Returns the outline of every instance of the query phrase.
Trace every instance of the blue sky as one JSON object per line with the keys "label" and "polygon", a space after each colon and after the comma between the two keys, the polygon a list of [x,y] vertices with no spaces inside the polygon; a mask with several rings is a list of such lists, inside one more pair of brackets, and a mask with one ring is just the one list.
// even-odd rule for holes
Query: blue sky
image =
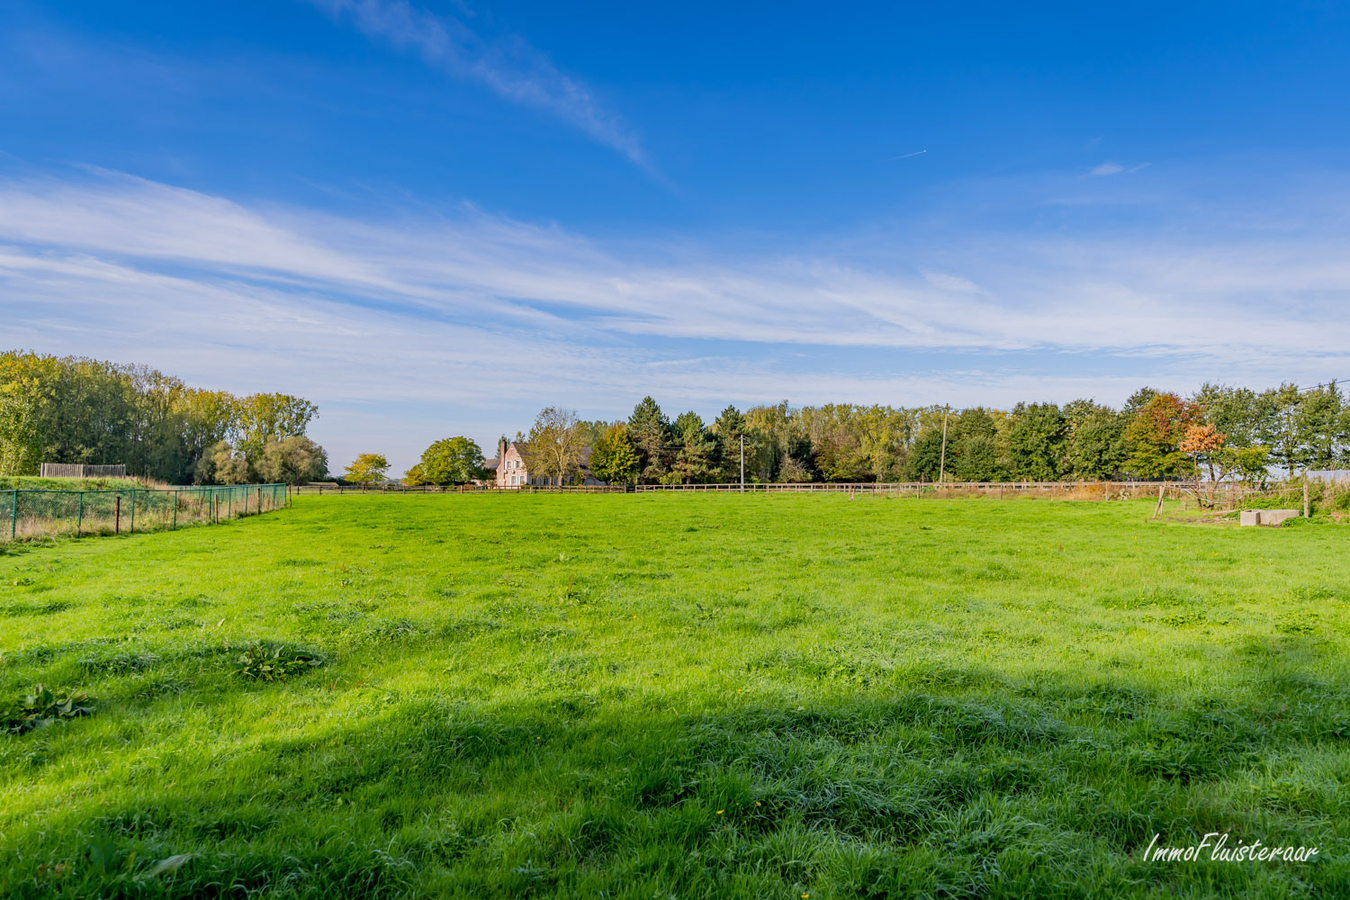
{"label": "blue sky", "polygon": [[433,439],[463,432],[484,443],[525,428],[541,405],[564,404],[589,417],[620,417],[649,392],[672,413],[772,401],[991,404],[1091,396],[1114,404],[1143,383],[1189,391],[1208,378],[1257,386],[1350,377],[1350,103],[1350,17],[1344,4],[890,4],[839,10],[812,5],[488,4],[359,0],[123,4],[10,0],[0,11],[0,345],[152,364],[202,386],[298,392],[322,406],[314,432],[341,466],[359,451],[384,451],[401,470]]}

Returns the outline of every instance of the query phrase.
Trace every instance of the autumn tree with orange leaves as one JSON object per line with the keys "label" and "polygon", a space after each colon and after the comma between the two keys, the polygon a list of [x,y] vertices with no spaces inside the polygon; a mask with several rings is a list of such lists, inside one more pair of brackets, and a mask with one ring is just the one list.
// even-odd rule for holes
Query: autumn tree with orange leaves
{"label": "autumn tree with orange leaves", "polygon": [[1193,463],[1192,459],[1180,446],[1189,426],[1201,424],[1202,412],[1198,405],[1184,400],[1172,393],[1160,393],[1155,395],[1136,412],[1126,429],[1126,442],[1130,452],[1127,468],[1143,479],[1170,479],[1189,474]]}

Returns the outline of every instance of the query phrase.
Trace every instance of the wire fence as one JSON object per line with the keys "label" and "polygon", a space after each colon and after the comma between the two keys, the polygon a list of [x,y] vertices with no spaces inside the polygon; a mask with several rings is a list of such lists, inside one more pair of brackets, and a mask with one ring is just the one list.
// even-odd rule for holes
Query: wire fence
{"label": "wire fence", "polygon": [[276,510],[288,504],[285,484],[184,487],[161,489],[141,488],[69,491],[34,489],[18,489],[0,492],[0,543],[64,536],[91,536],[175,529],[191,525],[212,524]]}

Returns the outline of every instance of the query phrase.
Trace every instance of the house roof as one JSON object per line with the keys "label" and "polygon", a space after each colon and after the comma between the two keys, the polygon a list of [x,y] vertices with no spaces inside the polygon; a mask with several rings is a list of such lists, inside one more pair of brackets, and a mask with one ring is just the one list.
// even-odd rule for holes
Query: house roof
{"label": "house roof", "polygon": [[500,459],[496,458],[488,459],[484,461],[482,468],[489,470],[498,468],[500,464]]}

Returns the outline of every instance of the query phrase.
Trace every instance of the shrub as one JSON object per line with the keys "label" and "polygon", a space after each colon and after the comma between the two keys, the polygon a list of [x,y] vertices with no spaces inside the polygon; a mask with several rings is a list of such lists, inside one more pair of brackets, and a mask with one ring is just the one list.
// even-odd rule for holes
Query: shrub
{"label": "shrub", "polygon": [[39,683],[34,686],[28,695],[23,697],[17,710],[5,714],[0,721],[0,729],[10,733],[22,733],[37,728],[45,727],[57,722],[93,714],[93,700],[83,693],[66,692],[62,697]]}
{"label": "shrub", "polygon": [[276,682],[323,665],[325,661],[322,656],[312,651],[264,642],[255,642],[250,644],[237,660],[236,673],[248,680],[270,682]]}

